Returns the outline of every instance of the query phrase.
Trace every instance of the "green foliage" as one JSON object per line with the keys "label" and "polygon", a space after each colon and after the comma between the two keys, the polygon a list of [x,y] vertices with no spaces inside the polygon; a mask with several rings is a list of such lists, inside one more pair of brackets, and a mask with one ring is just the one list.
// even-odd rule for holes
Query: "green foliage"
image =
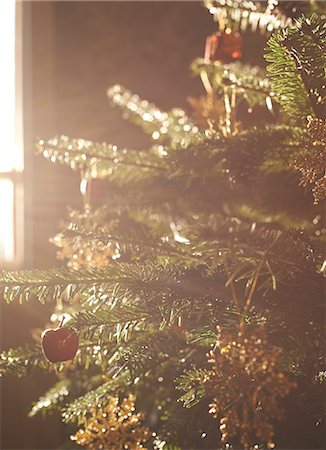
{"label": "green foliage", "polygon": [[34,403],[32,408],[28,415],[32,417],[41,412],[47,412],[58,407],[59,404],[63,402],[65,398],[69,395],[71,381],[65,379],[58,382],[52,387],[42,396],[38,400],[38,401]]}
{"label": "green foliage", "polygon": [[[190,141],[176,142],[165,150],[164,156],[159,156],[154,149],[148,152],[133,152],[126,166],[124,157],[117,158],[110,169],[110,189],[111,205],[120,210],[124,207],[136,211],[142,210],[147,219],[146,226],[152,220],[153,212],[159,212],[167,217],[182,217],[183,210],[205,213],[232,208],[232,215],[240,215],[239,207],[245,204],[253,211],[259,212],[260,216],[268,214],[288,214],[295,209],[296,219],[301,214],[302,209],[296,208],[296,198],[299,194],[298,176],[295,170],[289,166],[289,162],[293,159],[300,145],[300,135],[299,130],[284,126],[271,126],[258,129],[256,128],[225,138],[216,133],[205,135],[199,134]],[[56,142],[49,147],[45,143],[42,148],[62,162],[75,167],[75,151],[68,148],[74,141]],[[90,161],[96,161],[96,143],[92,148]],[[294,217],[290,217],[288,221],[293,223]],[[142,243],[148,241],[143,235]],[[299,199],[308,203],[309,199]],[[125,236],[126,242],[131,238]],[[100,174],[92,173],[91,177]],[[84,175],[88,169],[84,167]],[[299,222],[299,226],[307,225]],[[98,160],[101,161],[101,151]],[[268,187],[273,187],[270,193]],[[169,247],[165,242],[164,247]]]}
{"label": "green foliage", "polygon": [[[114,208],[103,207],[90,210],[87,215],[74,210],[70,214],[69,220],[62,224],[60,233],[51,240],[61,249],[58,253],[61,260],[72,256],[73,249],[81,250],[80,243],[83,242],[86,248],[93,249],[101,254],[107,249],[112,249],[112,257],[106,260],[131,261],[149,259],[154,260],[158,259],[163,262],[168,256],[179,255],[174,240],[163,239],[164,235],[173,237],[170,224],[158,219],[158,214],[155,218],[147,211],[139,207],[133,211],[124,207],[118,201]],[[89,265],[96,265],[97,261],[95,256],[94,261],[90,261]],[[67,254],[66,248],[72,248],[71,252]],[[74,261],[69,261],[70,265],[74,266]]]}
{"label": "green foliage", "polygon": [[[304,275],[304,282],[310,284],[315,279],[316,265],[315,255],[310,244],[305,235],[297,232],[278,229],[272,226],[249,223],[233,220],[219,221],[213,218],[208,226],[198,232],[198,242],[195,238],[196,250],[204,255],[202,259],[209,261],[209,259],[217,265],[227,261],[231,264],[230,280],[238,281],[242,279],[247,281],[253,278],[256,268],[263,258],[264,265],[261,271],[261,288],[269,287],[275,289],[277,284],[300,284]],[[200,239],[205,233],[210,234],[210,241],[204,242]]]}
{"label": "green foliage", "polygon": [[192,139],[198,131],[198,127],[189,119],[184,111],[178,108],[175,108],[168,112],[163,112],[154,104],[142,99],[120,85],[111,86],[107,91],[107,95],[110,100],[112,105],[119,107],[123,110],[124,116],[137,125],[141,126],[145,133],[150,134],[154,141],[161,142],[166,142],[171,140],[176,141]]}
{"label": "green foliage", "polygon": [[119,377],[114,379],[110,379],[102,384],[98,387],[86,393],[67,405],[63,410],[62,416],[65,423],[78,421],[76,422],[80,423],[81,419],[89,414],[90,408],[94,406],[99,408],[107,403],[110,395],[116,396],[127,389],[130,382],[127,373],[120,373]]}
{"label": "green foliage", "polygon": [[1,352],[0,357],[0,376],[11,374],[13,374],[20,377],[28,375],[34,368],[38,368],[46,371],[50,370],[50,366],[44,357],[41,350],[38,346],[26,345],[23,347],[19,347],[15,349],[10,349],[6,351]]}
{"label": "green foliage", "polygon": [[159,164],[159,156],[153,152],[145,152],[122,149],[118,149],[116,145],[104,143],[96,143],[82,139],[73,139],[62,135],[46,141],[42,139],[38,139],[36,146],[38,152],[53,162],[57,162],[67,165],[72,169],[80,172],[87,178],[97,178],[101,179],[106,178],[110,175],[113,175],[115,167],[122,164],[128,168],[132,167],[136,168],[139,174],[139,169],[150,170],[154,169],[158,171],[162,170]]}
{"label": "green foliage", "polygon": [[76,316],[67,323],[67,326],[74,327],[80,331],[84,339],[92,341],[96,340],[99,343],[115,340],[119,343],[127,341],[132,330],[136,329],[138,330],[144,328],[148,316],[148,312],[142,308],[134,306],[129,306],[128,310],[124,307],[120,305],[116,305],[111,307],[91,308],[88,312],[87,310],[79,312]]}
{"label": "green foliage", "polygon": [[49,300],[54,300],[65,294],[70,298],[78,294],[87,294],[91,297],[105,295],[108,291],[111,295],[120,296],[126,298],[135,295],[141,296],[148,286],[151,291],[158,291],[176,283],[175,277],[180,271],[179,269],[167,267],[154,267],[151,263],[143,266],[125,263],[123,264],[110,265],[103,268],[85,269],[77,271],[64,268],[45,271],[40,270],[36,270],[16,272],[2,272],[0,275],[0,286],[4,299],[10,302],[16,300],[25,301],[32,297],[36,298],[42,303]]}
{"label": "green foliage", "polygon": [[319,118],[325,118],[325,77],[326,55],[325,51],[326,37],[326,27],[322,18],[314,14],[309,18],[303,17],[297,21],[295,26],[273,36],[268,40],[269,52],[265,56],[266,60],[271,63],[267,68],[271,78],[273,95],[290,117],[303,123],[309,114]]}
{"label": "green foliage", "polygon": [[199,75],[203,72],[206,74],[215,92],[218,93],[225,92],[230,93],[234,92],[238,98],[246,100],[250,108],[260,104],[265,104],[267,98],[270,94],[270,83],[264,70],[258,67],[253,67],[247,64],[244,64],[238,61],[230,64],[222,64],[219,62],[210,62],[203,59],[197,59],[191,64],[191,69],[195,75]]}
{"label": "green foliage", "polygon": [[181,390],[186,392],[179,399],[183,404],[185,408],[190,408],[196,405],[201,399],[207,395],[205,391],[204,384],[208,379],[210,373],[208,369],[193,369],[191,370],[187,370],[175,381],[177,382],[176,389]]}

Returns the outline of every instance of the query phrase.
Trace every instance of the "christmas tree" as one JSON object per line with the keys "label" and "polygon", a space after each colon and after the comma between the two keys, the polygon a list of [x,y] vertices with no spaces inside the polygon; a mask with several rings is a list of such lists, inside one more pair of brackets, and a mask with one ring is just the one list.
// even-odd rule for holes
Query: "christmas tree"
{"label": "christmas tree", "polygon": [[[323,248],[326,231],[322,224],[323,202],[326,193],[325,52],[325,14],[320,2],[258,2],[234,0],[204,1],[217,24],[217,31],[207,38],[204,55],[192,63],[192,71],[201,78],[206,93],[202,98],[189,98],[189,113],[176,108],[166,112],[117,85],[106,90],[109,100],[153,139],[147,150],[118,149],[116,145],[63,136],[37,140],[37,150],[45,157],[68,166],[81,174],[80,189],[84,205],[83,211],[70,211],[59,234],[52,238],[63,268],[0,273],[1,296],[6,302],[34,300],[53,303],[53,313],[43,333],[36,331],[34,343],[1,352],[0,373],[24,376],[35,370],[56,373],[59,381],[34,404],[29,416],[59,408],[64,422],[75,423],[76,431],[71,437],[71,446],[108,450],[147,448],[161,450],[195,449],[324,448],[325,318],[323,280]],[[266,39],[266,70],[242,61],[247,33],[261,33]],[[94,191],[99,185],[107,194],[102,205],[94,204]]]}

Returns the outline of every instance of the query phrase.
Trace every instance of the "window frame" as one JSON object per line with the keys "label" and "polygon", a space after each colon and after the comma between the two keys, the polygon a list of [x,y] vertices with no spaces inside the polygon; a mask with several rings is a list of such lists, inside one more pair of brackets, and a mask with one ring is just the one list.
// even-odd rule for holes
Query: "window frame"
{"label": "window frame", "polygon": [[18,157],[12,170],[0,171],[0,180],[8,180],[12,182],[13,188],[13,222],[12,227],[14,247],[13,248],[13,257],[10,259],[0,259],[0,268],[10,270],[21,268],[24,262],[25,250],[24,242],[25,240],[25,225],[24,178],[25,174],[24,159],[24,136],[23,113],[24,102],[23,101],[23,2],[15,2],[15,45],[14,49],[15,53],[15,126],[15,153]]}

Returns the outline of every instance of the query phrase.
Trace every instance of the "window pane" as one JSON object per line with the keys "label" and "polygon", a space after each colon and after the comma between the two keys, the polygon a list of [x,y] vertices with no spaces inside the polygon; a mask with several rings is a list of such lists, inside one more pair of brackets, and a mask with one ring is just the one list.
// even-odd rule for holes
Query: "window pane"
{"label": "window pane", "polygon": [[2,111],[5,111],[0,122],[0,133],[1,137],[0,154],[0,172],[8,172],[14,169],[18,170],[22,170],[22,150],[20,138],[17,134],[17,122],[16,112],[21,113],[21,111],[16,111],[16,84],[17,80],[16,75],[16,54],[20,52],[19,42],[16,41],[16,8],[15,1],[11,0],[0,1],[1,36],[0,43],[0,65],[2,69],[0,72],[0,94]]}
{"label": "window pane", "polygon": [[8,179],[0,179],[0,202],[1,206],[0,229],[0,261],[9,261],[13,260],[14,256],[14,186],[12,181]]}

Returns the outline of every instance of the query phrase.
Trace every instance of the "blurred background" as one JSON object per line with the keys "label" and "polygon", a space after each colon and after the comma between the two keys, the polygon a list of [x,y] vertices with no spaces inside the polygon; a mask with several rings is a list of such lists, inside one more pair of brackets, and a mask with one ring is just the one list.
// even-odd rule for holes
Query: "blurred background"
{"label": "blurred background", "polygon": [[[15,143],[15,152],[10,150],[9,140],[0,146],[0,200],[4,206],[0,213],[0,267],[13,269],[38,267],[45,268],[60,264],[55,258],[55,248],[47,241],[58,232],[60,220],[66,218],[68,205],[74,208],[82,208],[79,190],[79,177],[68,169],[35,155],[34,144],[36,137],[49,138],[58,134],[114,143],[122,147],[141,148],[149,143],[139,129],[122,119],[119,110],[111,109],[106,96],[106,87],[119,83],[165,110],[176,106],[188,109],[187,96],[198,97],[204,93],[200,80],[190,74],[189,65],[197,56],[203,56],[206,36],[215,31],[216,27],[208,11],[199,2],[149,1],[145,2],[77,1],[26,1],[15,4],[14,0],[6,0],[2,3],[0,18],[3,22],[2,32],[8,59],[2,67],[9,67],[14,61],[8,52],[16,53],[16,129],[21,131]],[[8,377],[1,381],[1,449],[57,449],[69,433],[57,413],[48,419],[26,417],[31,405],[51,384],[53,380],[50,375],[34,373],[23,379]],[[42,328],[49,319],[50,308],[35,303],[5,305],[1,301],[1,350],[32,342],[31,328]],[[263,65],[263,60],[251,60],[265,44],[258,34],[245,39],[244,59]],[[9,130],[10,115],[6,109],[2,133]],[[10,19],[15,11],[16,28],[10,28]],[[4,82],[0,80],[3,91],[11,101]],[[14,73],[7,69],[7,76],[14,80]]]}

